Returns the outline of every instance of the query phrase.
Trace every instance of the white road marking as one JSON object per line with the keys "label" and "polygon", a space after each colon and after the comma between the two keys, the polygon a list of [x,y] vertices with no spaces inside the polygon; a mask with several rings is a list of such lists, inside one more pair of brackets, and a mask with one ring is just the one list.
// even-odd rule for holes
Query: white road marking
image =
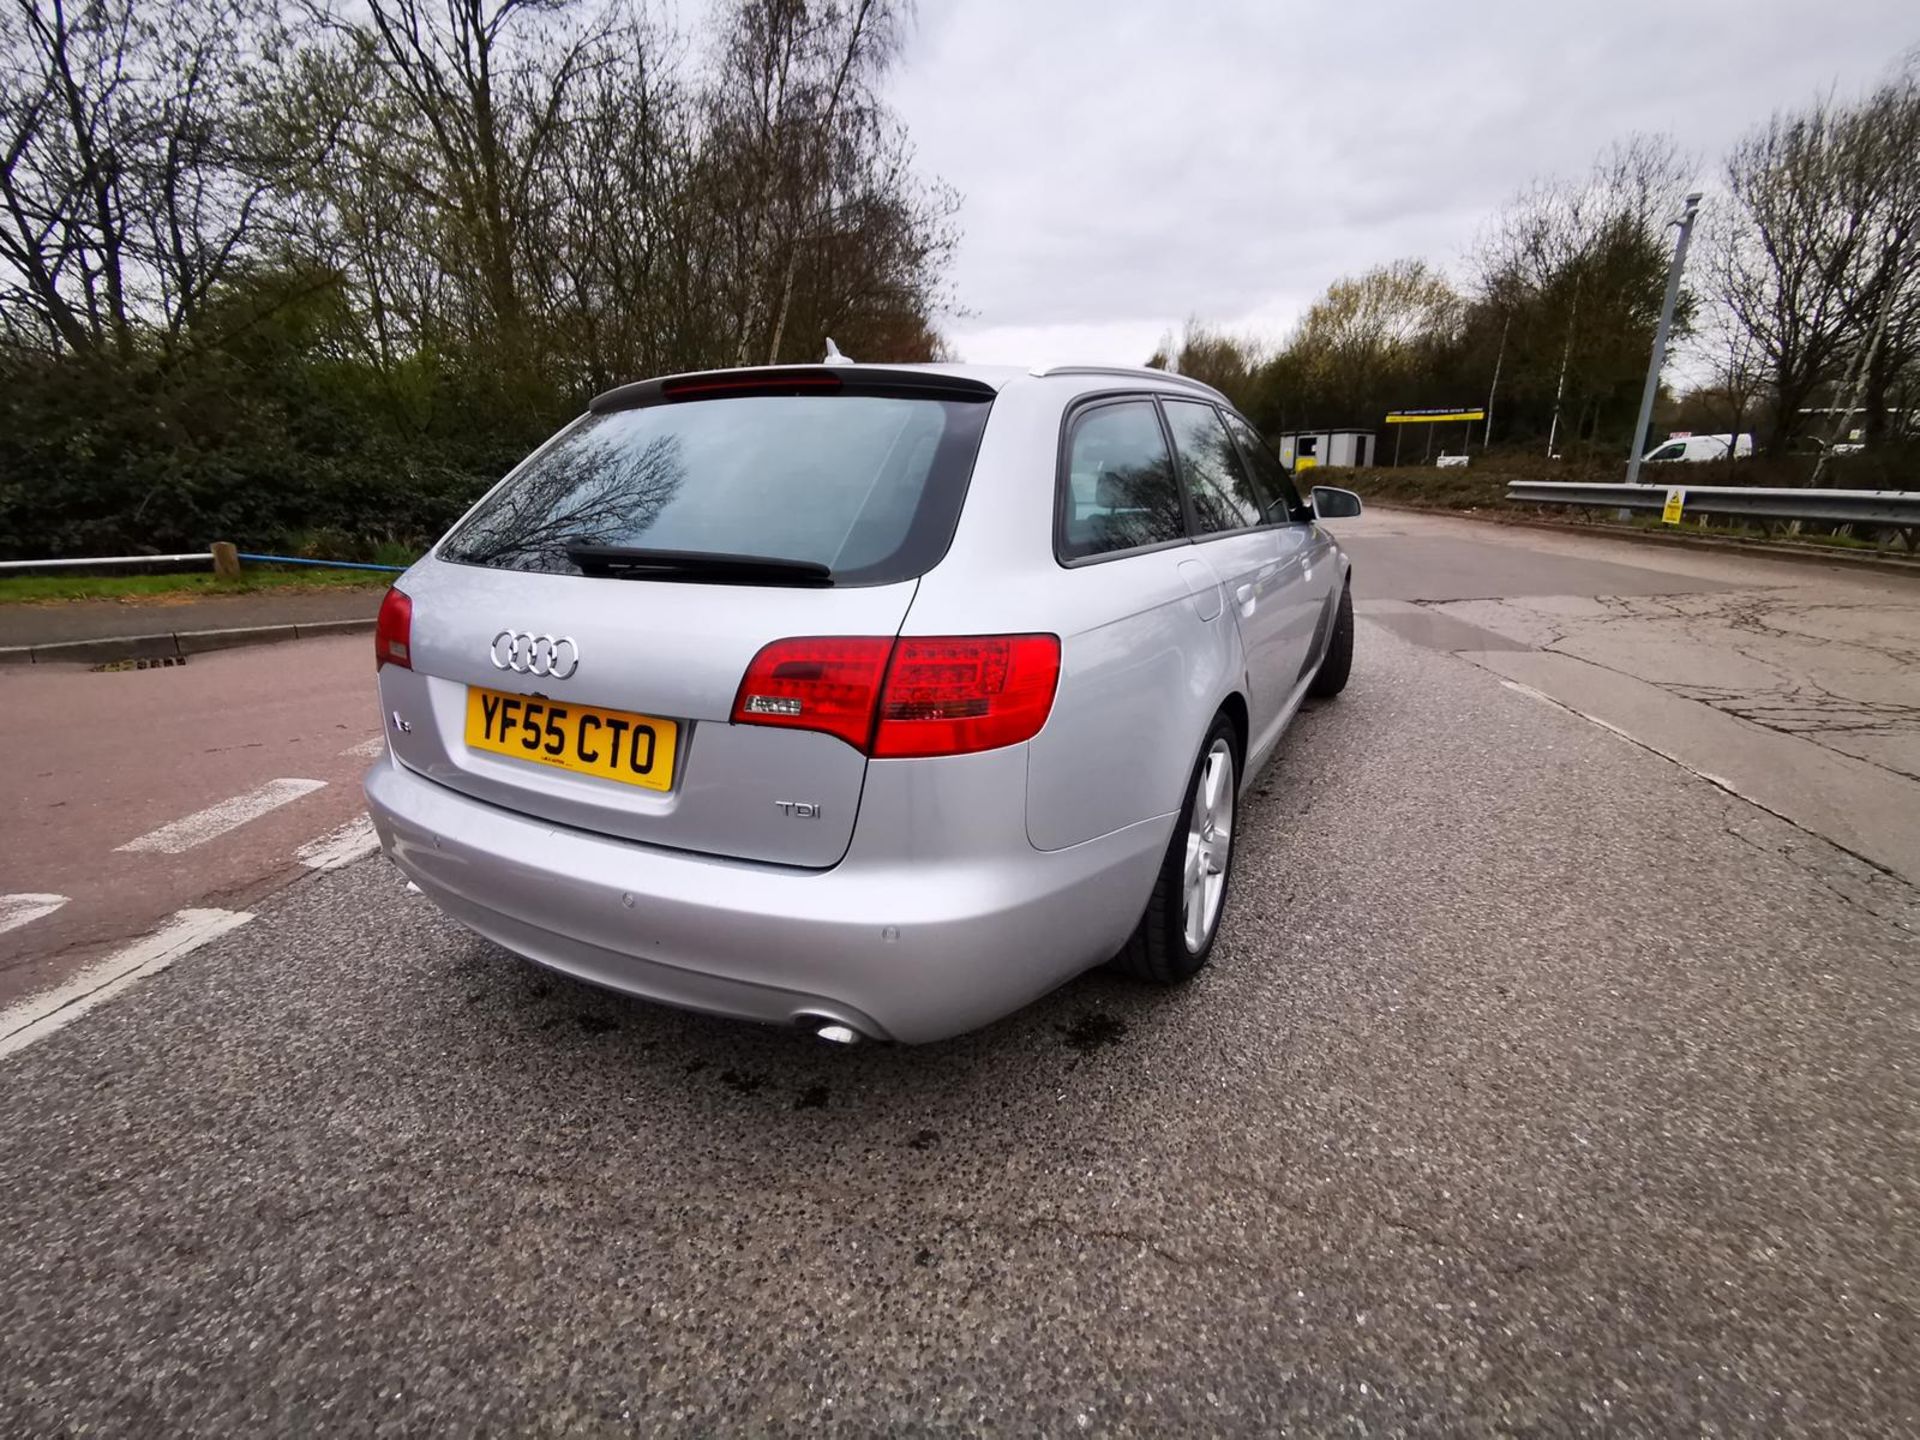
{"label": "white road marking", "polygon": [[46,893],[17,893],[0,896],[0,934],[20,927],[54,912],[68,902],[68,896]]}
{"label": "white road marking", "polygon": [[366,758],[377,758],[384,752],[386,745],[385,735],[377,735],[346,749],[343,754],[347,756]]}
{"label": "white road marking", "polygon": [[297,849],[296,858],[308,868],[323,871],[340,868],[361,858],[377,848],[378,839],[370,817],[362,816]]}
{"label": "white road marking", "polygon": [[270,781],[255,789],[178,820],[117,847],[118,851],[178,854],[213,839],[278,807],[323,787],[327,782],[309,779],[282,778]]}
{"label": "white road marking", "polygon": [[176,912],[161,929],[104,958],[56,989],[21,1002],[0,1013],[0,1061],[24,1049],[69,1024],[207,942],[251,921],[252,913],[210,909],[187,909]]}

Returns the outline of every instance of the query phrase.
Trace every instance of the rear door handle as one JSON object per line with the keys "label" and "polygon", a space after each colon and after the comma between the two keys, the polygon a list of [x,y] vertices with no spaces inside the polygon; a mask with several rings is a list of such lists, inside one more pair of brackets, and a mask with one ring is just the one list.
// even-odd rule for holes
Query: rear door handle
{"label": "rear door handle", "polygon": [[1254,604],[1255,592],[1254,586],[1250,584],[1242,584],[1235,590],[1236,600],[1240,606],[1249,608]]}

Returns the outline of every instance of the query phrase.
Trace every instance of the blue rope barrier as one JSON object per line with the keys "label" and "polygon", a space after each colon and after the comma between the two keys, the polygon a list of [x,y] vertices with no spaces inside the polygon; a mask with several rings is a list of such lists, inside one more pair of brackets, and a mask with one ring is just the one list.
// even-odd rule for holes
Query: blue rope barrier
{"label": "blue rope barrier", "polygon": [[408,567],[355,562],[350,562],[264,554],[239,553],[237,559],[250,562],[297,565],[377,571],[391,573],[403,573]]}

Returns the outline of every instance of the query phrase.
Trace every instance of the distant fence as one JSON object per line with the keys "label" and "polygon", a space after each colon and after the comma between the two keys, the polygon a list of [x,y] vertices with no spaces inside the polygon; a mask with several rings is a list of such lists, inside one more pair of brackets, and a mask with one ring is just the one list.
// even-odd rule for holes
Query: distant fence
{"label": "distant fence", "polygon": [[1682,513],[1758,519],[1764,523],[1806,521],[1878,527],[1896,533],[1911,552],[1920,533],[1920,492],[1702,486],[1515,481],[1507,486],[1507,500],[1534,504],[1659,512],[1675,519]]}
{"label": "distant fence", "polygon": [[237,574],[240,562],[401,573],[408,567],[359,562],[240,552],[223,542],[205,551],[177,554],[0,561],[0,573],[22,573],[44,570],[134,567],[156,565],[174,566],[209,565],[216,574]]}
{"label": "distant fence", "polygon": [[238,559],[245,562],[283,564],[288,565],[401,573],[409,567],[367,563],[248,553],[237,554]]}
{"label": "distant fence", "polygon": [[76,558],[33,560],[0,561],[0,571],[19,572],[48,569],[134,566],[156,564],[176,565],[194,563],[211,564],[211,552],[195,552],[187,554]]}

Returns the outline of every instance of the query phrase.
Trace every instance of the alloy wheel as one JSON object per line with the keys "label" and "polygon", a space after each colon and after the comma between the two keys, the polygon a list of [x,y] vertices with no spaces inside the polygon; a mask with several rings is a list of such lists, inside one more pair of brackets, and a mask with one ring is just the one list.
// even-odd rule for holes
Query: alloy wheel
{"label": "alloy wheel", "polygon": [[1200,767],[1190,810],[1182,888],[1184,941],[1190,953],[1199,954],[1217,926],[1225,894],[1235,814],[1235,763],[1230,745],[1224,738],[1215,740]]}

